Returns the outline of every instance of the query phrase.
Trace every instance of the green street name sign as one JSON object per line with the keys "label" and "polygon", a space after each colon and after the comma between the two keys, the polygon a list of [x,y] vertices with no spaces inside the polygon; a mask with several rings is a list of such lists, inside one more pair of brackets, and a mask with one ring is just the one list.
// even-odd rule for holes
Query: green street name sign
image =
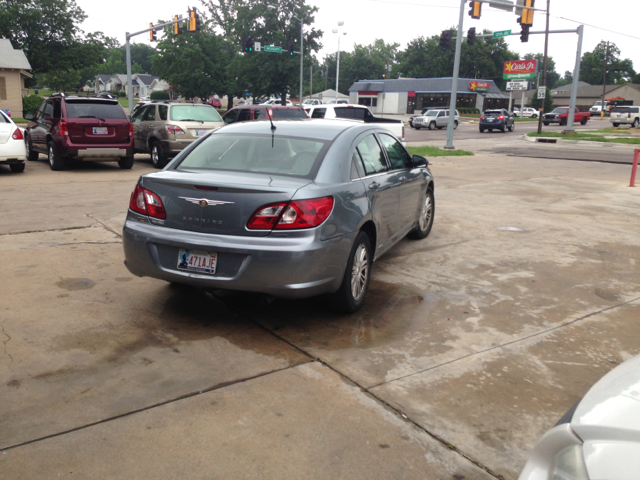
{"label": "green street name sign", "polygon": [[264,51],[269,52],[282,53],[282,47],[272,46],[265,46],[264,49]]}
{"label": "green street name sign", "polygon": [[493,33],[493,38],[500,38],[508,36],[510,36],[512,32],[511,30],[506,30],[504,31],[498,31]]}
{"label": "green street name sign", "polygon": [[532,73],[519,73],[503,74],[503,78],[506,79],[532,79],[536,78],[536,73],[534,72]]}

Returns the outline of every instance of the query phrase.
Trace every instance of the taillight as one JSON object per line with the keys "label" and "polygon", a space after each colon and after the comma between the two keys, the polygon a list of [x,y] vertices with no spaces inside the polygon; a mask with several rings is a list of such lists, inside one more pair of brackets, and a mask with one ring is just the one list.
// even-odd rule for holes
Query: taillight
{"label": "taillight", "polygon": [[69,136],[68,123],[66,122],[60,122],[58,125],[60,135],[67,136]]}
{"label": "taillight", "polygon": [[134,134],[133,132],[134,132],[133,128],[133,124],[129,123],[129,137],[132,138]]}
{"label": "taillight", "polygon": [[166,125],[165,127],[169,133],[171,133],[177,135],[184,135],[185,133],[179,126],[175,125]]}
{"label": "taillight", "polygon": [[630,120],[631,116],[630,113],[628,113],[628,117]]}
{"label": "taillight", "polygon": [[273,110],[271,109],[267,109],[267,117],[272,119],[273,117]]}
{"label": "taillight", "polygon": [[166,212],[160,199],[156,194],[137,185],[136,186],[131,196],[129,208],[134,211],[143,215],[147,215],[154,218],[162,219],[166,219]]}
{"label": "taillight", "polygon": [[480,120],[485,120],[485,118],[486,117],[482,116],[481,115]]}
{"label": "taillight", "polygon": [[251,217],[247,224],[248,229],[266,230],[279,229],[303,229],[315,227],[323,223],[332,211],[334,200],[332,196],[320,198],[294,201],[288,203],[284,202],[266,205],[258,209]]}
{"label": "taillight", "polygon": [[24,137],[20,128],[15,128],[17,129],[13,132],[12,137],[13,140],[24,140]]}
{"label": "taillight", "polygon": [[501,116],[498,117],[498,120],[504,120],[505,117],[501,115]]}

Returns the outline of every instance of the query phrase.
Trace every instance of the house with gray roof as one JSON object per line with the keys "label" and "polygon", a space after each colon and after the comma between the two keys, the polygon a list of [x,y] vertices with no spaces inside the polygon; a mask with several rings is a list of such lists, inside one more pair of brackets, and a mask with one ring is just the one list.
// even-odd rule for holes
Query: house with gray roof
{"label": "house with gray roof", "polygon": [[111,91],[111,86],[109,81],[113,75],[107,74],[97,74],[95,81],[95,85],[94,89],[95,93],[99,93],[105,91]]}
{"label": "house with gray roof", "polygon": [[12,117],[19,118],[23,117],[22,97],[28,95],[28,90],[25,84],[26,80],[33,77],[27,70],[31,70],[31,66],[23,50],[14,49],[9,39],[0,38],[0,109],[7,110],[11,112]]}
{"label": "house with gray roof", "polygon": [[[640,105],[640,84],[634,84],[629,83],[625,84],[619,84],[605,85],[604,90],[605,100],[612,98],[618,97],[633,101],[635,105]],[[592,85],[586,84],[578,87],[576,95],[576,104],[582,111],[586,111],[598,101],[602,100],[603,90],[603,85]],[[557,106],[562,105],[569,105],[571,93],[571,87],[567,90],[558,91],[556,88],[552,92],[553,104]]]}
{"label": "house with gray roof", "polygon": [[[350,103],[365,105],[369,107],[373,113],[394,114],[412,114],[418,112],[427,107],[449,106],[451,97],[453,78],[408,78],[373,80],[362,80],[355,83],[349,88],[349,97]],[[459,78],[456,87],[456,94],[457,108],[475,108],[481,110],[496,108],[508,108],[509,96],[503,93],[492,80]]]}

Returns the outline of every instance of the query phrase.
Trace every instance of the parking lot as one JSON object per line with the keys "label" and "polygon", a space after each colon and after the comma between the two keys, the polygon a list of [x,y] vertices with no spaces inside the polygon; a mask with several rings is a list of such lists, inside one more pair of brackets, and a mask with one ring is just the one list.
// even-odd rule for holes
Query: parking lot
{"label": "parking lot", "polygon": [[[639,351],[638,307],[640,303],[640,192],[628,187],[629,165],[513,156],[495,151],[494,137],[512,136],[514,149],[534,146],[521,139],[523,121],[513,134],[479,134],[476,126],[460,125],[460,146],[480,153],[472,157],[433,157],[436,205],[433,233],[423,241],[404,240],[376,263],[365,307],[354,315],[335,314],[322,299],[263,302],[257,295],[199,291],[131,275],[124,266],[120,234],[130,195],[140,174],[153,171],[147,156],[139,155],[132,171],[120,170],[116,164],[87,164],[53,173],[44,159],[28,163],[25,174],[13,174],[0,166],[0,328],[0,479],[19,478],[421,478],[449,480],[516,479],[536,441],[604,374]],[[447,132],[408,130],[407,141],[428,141]],[[610,155],[628,155],[621,148]]]}

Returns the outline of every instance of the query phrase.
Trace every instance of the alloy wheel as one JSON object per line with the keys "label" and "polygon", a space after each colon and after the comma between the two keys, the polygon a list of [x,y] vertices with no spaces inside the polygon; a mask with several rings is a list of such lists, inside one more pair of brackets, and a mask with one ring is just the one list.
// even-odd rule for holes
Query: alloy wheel
{"label": "alloy wheel", "polygon": [[158,166],[159,164],[159,153],[158,149],[156,145],[155,144],[152,148],[151,155],[151,159],[154,166]]}
{"label": "alloy wheel", "polygon": [[431,200],[431,195],[426,195],[425,202],[422,209],[419,221],[419,225],[421,230],[426,230],[430,223],[433,211]]}
{"label": "alloy wheel", "polygon": [[361,243],[356,250],[353,260],[351,287],[352,296],[355,301],[359,301],[363,294],[367,283],[369,272],[369,264],[367,246],[363,243]]}
{"label": "alloy wheel", "polygon": [[52,168],[54,165],[54,153],[53,148],[50,144],[48,150],[48,159],[51,166]]}

